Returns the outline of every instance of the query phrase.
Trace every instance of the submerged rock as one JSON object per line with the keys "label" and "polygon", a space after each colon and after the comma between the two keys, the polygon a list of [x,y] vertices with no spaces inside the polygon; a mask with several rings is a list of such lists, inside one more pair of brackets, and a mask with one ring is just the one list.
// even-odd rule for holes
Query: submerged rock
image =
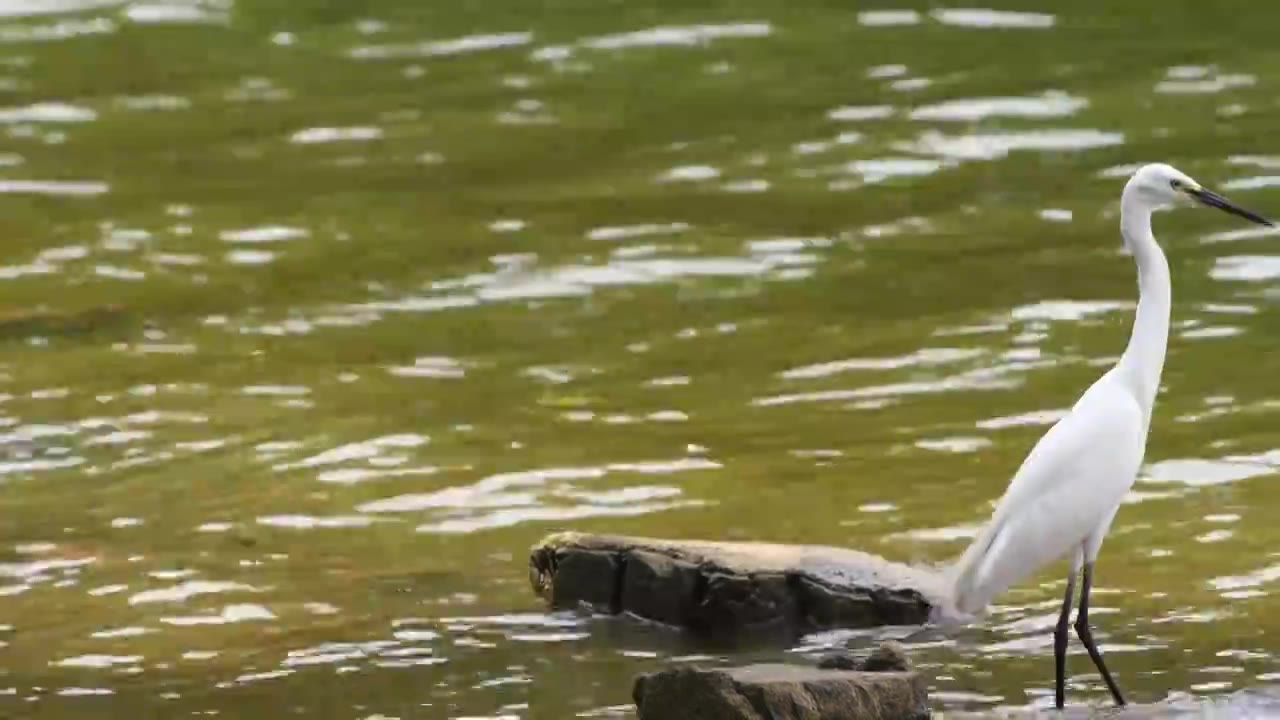
{"label": "submerged rock", "polygon": [[[673,668],[637,677],[632,693],[640,720],[914,720],[929,717],[927,685],[895,644],[887,643],[867,660],[845,670],[786,664],[761,664],[729,669]],[[872,670],[869,666],[872,660],[878,665],[895,669]]]}
{"label": "submerged rock", "polygon": [[793,637],[814,630],[924,624],[941,596],[939,575],[931,571],[895,563],[867,553],[832,547],[782,544],[663,540],[649,538],[568,533],[551,534],[531,549],[529,578],[535,590],[557,609],[586,606],[596,612],[615,614],[626,613],[703,635],[741,639],[747,636],[774,635]]}

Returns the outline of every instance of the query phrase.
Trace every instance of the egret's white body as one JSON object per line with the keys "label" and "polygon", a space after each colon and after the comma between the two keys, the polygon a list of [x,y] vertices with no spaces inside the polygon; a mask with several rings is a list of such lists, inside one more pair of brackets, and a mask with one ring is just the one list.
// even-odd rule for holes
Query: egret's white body
{"label": "egret's white body", "polygon": [[1054,640],[1058,667],[1057,705],[1062,707],[1062,679],[1067,623],[1076,576],[1083,566],[1085,573],[1076,628],[1118,703],[1124,703],[1091,638],[1086,617],[1092,567],[1123,498],[1133,485],[1142,462],[1166,353],[1171,305],[1171,284],[1167,261],[1151,230],[1152,212],[1187,196],[1266,225],[1268,220],[1236,207],[1169,165],[1149,164],[1134,172],[1121,196],[1121,235],[1136,264],[1140,297],[1129,342],[1119,361],[1085,391],[1068,413],[1043,435],[1017,470],[991,519],[949,571],[951,611],[968,618],[982,613],[995,596],[1054,561],[1065,558],[1071,562],[1066,597]]}
{"label": "egret's white body", "polygon": [[953,588],[956,608],[966,614],[980,613],[995,595],[1064,555],[1070,556],[1072,570],[1077,572],[1085,561],[1094,561],[1119,505],[1132,484],[1142,460],[1146,434],[1144,409],[1114,369],[1093,385],[1065,417],[1049,430],[1024,461],[986,528],[961,559]]}

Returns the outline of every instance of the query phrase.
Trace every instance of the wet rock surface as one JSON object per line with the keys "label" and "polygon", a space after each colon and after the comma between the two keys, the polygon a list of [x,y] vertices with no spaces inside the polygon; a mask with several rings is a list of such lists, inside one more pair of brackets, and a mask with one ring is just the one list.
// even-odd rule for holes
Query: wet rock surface
{"label": "wet rock surface", "polygon": [[841,668],[784,664],[760,664],[728,669],[681,667],[639,676],[632,691],[640,720],[910,720],[929,717],[927,685],[895,643],[885,643],[863,662],[839,655]]}
{"label": "wet rock surface", "polygon": [[939,576],[930,570],[908,566],[855,550],[818,546],[672,540],[557,532],[533,546],[530,556],[530,580],[535,590],[557,610],[585,606],[596,612],[615,614],[626,613],[707,636],[737,638],[752,636],[792,637],[814,630],[924,624],[941,593]]}

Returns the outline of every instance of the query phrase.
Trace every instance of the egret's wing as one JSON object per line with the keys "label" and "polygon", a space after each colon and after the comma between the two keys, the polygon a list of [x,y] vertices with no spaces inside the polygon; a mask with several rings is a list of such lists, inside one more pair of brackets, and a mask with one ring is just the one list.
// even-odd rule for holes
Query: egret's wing
{"label": "egret's wing", "polygon": [[1019,468],[988,524],[962,556],[954,571],[954,602],[963,612],[975,612],[985,606],[993,596],[1078,546],[1113,513],[1132,484],[1144,454],[1143,416],[1135,398],[1117,385],[1106,383],[1091,388],[1072,410],[1040,439]]}

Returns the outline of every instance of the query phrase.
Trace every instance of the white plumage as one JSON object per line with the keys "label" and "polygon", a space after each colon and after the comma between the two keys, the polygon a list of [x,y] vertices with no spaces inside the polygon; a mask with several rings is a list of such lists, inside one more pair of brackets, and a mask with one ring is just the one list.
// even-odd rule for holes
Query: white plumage
{"label": "white plumage", "polygon": [[1069,559],[1068,585],[1055,635],[1056,705],[1063,707],[1065,654],[1068,623],[1077,574],[1084,568],[1076,630],[1118,705],[1125,702],[1093,641],[1087,618],[1094,562],[1122,500],[1134,482],[1143,460],[1151,417],[1165,359],[1171,304],[1171,287],[1167,261],[1151,230],[1153,211],[1188,198],[1268,226],[1269,220],[1234,205],[1167,164],[1148,164],[1135,171],[1121,195],[1121,235],[1137,266],[1140,297],[1129,342],[1118,363],[1090,386],[1069,411],[1041,437],[1016,472],[988,523],[948,572],[950,595],[942,619],[969,618],[982,613],[994,597],[1058,559]]}
{"label": "white plumage", "polygon": [[[989,523],[962,558],[954,584],[955,608],[969,614],[981,612],[994,596],[1053,561],[1089,545],[1093,558],[1123,497],[1131,487],[1142,460],[1144,440],[1143,412],[1114,369],[1092,386],[1065,417],[1049,430],[1026,458]],[[1076,571],[1080,568],[1079,557],[1071,558]]]}

